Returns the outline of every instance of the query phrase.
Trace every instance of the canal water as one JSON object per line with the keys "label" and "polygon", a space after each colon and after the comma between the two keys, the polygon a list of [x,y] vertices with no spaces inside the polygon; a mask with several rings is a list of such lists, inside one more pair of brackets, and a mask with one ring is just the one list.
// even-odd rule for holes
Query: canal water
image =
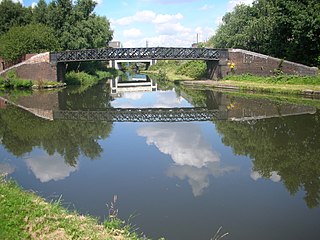
{"label": "canal water", "polygon": [[[118,79],[89,88],[69,88],[49,92],[1,93],[0,110],[0,173],[6,173],[25,189],[34,191],[49,200],[62,199],[64,206],[97,217],[102,221],[107,218],[110,204],[116,195],[115,208],[119,211],[118,216],[133,225],[137,230],[154,239],[162,238],[176,240],[211,239],[221,226],[221,233],[230,233],[224,239],[246,240],[251,239],[267,240],[271,239],[320,240],[320,123],[319,100],[278,98],[271,99],[236,93],[225,93],[206,90],[193,90],[180,86],[168,85],[144,77],[124,82]],[[216,114],[214,118],[204,121],[191,109],[199,109]],[[117,120],[109,121],[103,117],[112,109],[119,109]],[[127,118],[127,112],[138,115],[133,118]],[[141,109],[149,109],[147,114],[142,114]],[[167,113],[172,119],[162,118]],[[163,112],[154,112],[155,107]],[[178,113],[182,107],[186,112]],[[192,114],[185,117],[189,109]]]}

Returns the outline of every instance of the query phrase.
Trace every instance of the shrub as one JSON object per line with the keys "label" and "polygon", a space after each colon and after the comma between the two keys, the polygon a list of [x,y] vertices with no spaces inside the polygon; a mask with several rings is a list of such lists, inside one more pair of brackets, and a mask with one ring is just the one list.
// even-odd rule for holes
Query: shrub
{"label": "shrub", "polygon": [[97,82],[97,78],[96,77],[84,72],[78,72],[72,71],[66,74],[66,78],[65,80],[68,85],[84,85],[88,86],[89,85],[93,85]]}
{"label": "shrub", "polygon": [[200,79],[206,76],[206,65],[204,61],[188,61],[183,64],[184,65],[179,66],[176,72],[178,74],[184,75],[196,79]]}

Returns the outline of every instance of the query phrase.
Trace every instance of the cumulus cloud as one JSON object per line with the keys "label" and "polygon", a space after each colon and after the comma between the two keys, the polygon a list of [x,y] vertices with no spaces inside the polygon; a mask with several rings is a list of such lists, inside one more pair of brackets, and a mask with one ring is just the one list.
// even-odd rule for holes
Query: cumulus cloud
{"label": "cumulus cloud", "polygon": [[131,29],[127,29],[123,31],[123,35],[124,37],[133,38],[137,38],[141,36],[142,35],[142,31],[140,29],[134,28],[129,28]]}
{"label": "cumulus cloud", "polygon": [[158,14],[150,10],[142,10],[144,11],[139,11],[134,14],[133,16],[129,16],[118,19],[111,19],[111,23],[115,25],[120,25],[124,26],[125,25],[129,25],[137,22],[144,23],[149,23],[160,24],[172,22],[176,22],[182,19],[183,17],[184,16],[180,13],[174,14],[173,15],[167,14]]}
{"label": "cumulus cloud", "polygon": [[137,132],[139,136],[146,137],[147,144],[156,146],[162,153],[170,155],[175,164],[168,169],[167,175],[171,177],[177,177],[182,180],[186,179],[191,186],[194,196],[198,196],[202,194],[204,189],[209,186],[209,175],[217,177],[221,176],[228,172],[237,169],[234,167],[220,167],[220,157],[218,153],[212,149],[210,145],[203,136],[201,129],[196,125],[191,123],[177,124],[163,123],[140,128]]}
{"label": "cumulus cloud", "polygon": [[248,5],[252,4],[254,0],[229,0],[228,5],[229,12],[230,11],[232,11],[235,6],[240,4],[244,4]]}
{"label": "cumulus cloud", "polygon": [[78,169],[78,167],[73,167],[69,165],[64,162],[64,158],[57,154],[52,155],[54,156],[42,155],[35,157],[28,158],[25,160],[27,165],[38,179],[42,182],[47,182],[51,180],[55,180],[56,181],[61,180],[69,176],[70,174]]}

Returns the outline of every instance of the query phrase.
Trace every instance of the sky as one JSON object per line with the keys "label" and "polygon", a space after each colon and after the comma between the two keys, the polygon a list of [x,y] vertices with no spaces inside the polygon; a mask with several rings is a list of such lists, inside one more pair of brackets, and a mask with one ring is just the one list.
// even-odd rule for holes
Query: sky
{"label": "sky", "polygon": [[[98,4],[95,9],[95,14],[107,17],[111,23],[111,28],[114,30],[113,41],[120,41],[123,47],[163,47],[190,47],[193,43],[206,41],[214,34],[222,19],[226,12],[231,11],[235,5],[241,3],[250,4],[254,0],[96,0]],[[20,1],[25,6],[30,6],[38,2],[38,0],[13,0]]]}

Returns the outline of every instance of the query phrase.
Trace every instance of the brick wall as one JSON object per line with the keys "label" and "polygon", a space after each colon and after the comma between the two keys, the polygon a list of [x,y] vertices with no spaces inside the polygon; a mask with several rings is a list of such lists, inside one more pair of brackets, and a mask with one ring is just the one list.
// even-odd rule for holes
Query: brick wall
{"label": "brick wall", "polygon": [[17,76],[23,79],[37,80],[48,81],[57,81],[57,77],[56,68],[57,67],[53,66],[49,63],[44,62],[44,63],[24,64],[15,68],[15,69]]}
{"label": "brick wall", "polygon": [[5,70],[1,72],[1,68],[0,71],[0,75],[5,76],[6,72],[10,70],[14,70],[16,73],[17,77],[24,79],[36,80],[49,81],[57,81],[57,69],[55,65],[50,63],[49,58],[49,53],[44,53],[40,54],[29,54],[25,56],[25,61],[23,62],[6,69]]}
{"label": "brick wall", "polygon": [[[295,63],[288,61],[284,61],[280,59],[261,54],[240,49],[229,49],[229,62],[234,62],[235,66],[234,70],[235,74],[241,74],[250,73],[255,75],[266,76],[274,75],[275,70],[282,66],[281,69],[285,74],[304,75],[314,75],[318,74],[318,69],[314,67],[309,67],[301,64]],[[226,67],[224,74],[227,75],[231,73],[230,68]]]}

